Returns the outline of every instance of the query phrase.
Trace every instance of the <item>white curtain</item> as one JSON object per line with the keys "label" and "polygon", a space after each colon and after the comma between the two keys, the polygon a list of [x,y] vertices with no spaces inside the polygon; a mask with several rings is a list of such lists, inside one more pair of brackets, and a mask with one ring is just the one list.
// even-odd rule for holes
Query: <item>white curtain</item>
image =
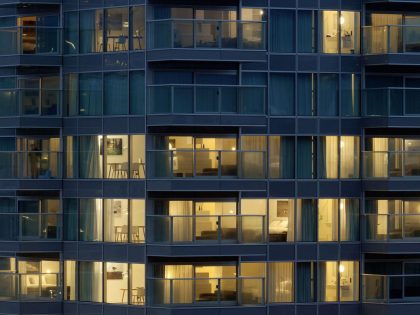
{"label": "white curtain", "polygon": [[357,178],[359,175],[359,157],[360,153],[359,144],[359,137],[349,136],[342,136],[340,139],[340,178]]}
{"label": "white curtain", "polygon": [[294,298],[294,270],[292,262],[274,262],[269,264],[269,276],[268,278],[269,282],[268,286],[269,298],[269,302],[293,302]]}
{"label": "white curtain", "polygon": [[372,173],[373,177],[388,177],[388,154],[385,152],[388,152],[388,138],[372,138],[372,151],[374,152],[372,158]]}
{"label": "white curtain", "polygon": [[[172,279],[172,303],[176,304],[183,303],[192,303],[193,295],[193,269],[192,265],[169,265],[165,267],[165,279]],[[164,298],[165,303],[169,303],[170,299],[170,280],[166,280],[165,285],[165,300]]]}
{"label": "white curtain", "polygon": [[170,201],[169,208],[169,215],[173,217],[173,231],[172,229],[173,237],[173,242],[192,242],[192,201]]}

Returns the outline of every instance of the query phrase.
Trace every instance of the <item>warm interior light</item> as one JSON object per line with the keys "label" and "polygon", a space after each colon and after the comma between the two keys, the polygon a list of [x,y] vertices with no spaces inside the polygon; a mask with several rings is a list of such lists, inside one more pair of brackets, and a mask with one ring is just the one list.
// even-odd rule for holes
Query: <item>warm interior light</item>
{"label": "warm interior light", "polygon": [[344,16],[340,16],[340,25],[343,25],[345,22],[345,20]]}
{"label": "warm interior light", "polygon": [[262,10],[260,10],[260,15],[264,15],[264,11]]}
{"label": "warm interior light", "polygon": [[344,265],[341,265],[340,263],[339,268],[339,272],[342,273],[346,270],[345,269]]}

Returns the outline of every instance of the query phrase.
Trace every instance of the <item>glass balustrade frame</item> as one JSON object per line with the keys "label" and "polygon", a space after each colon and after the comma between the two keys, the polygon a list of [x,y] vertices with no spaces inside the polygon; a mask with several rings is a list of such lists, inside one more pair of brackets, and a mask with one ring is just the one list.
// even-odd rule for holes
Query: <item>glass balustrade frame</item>
{"label": "glass balustrade frame", "polygon": [[363,178],[367,179],[376,178],[385,179],[392,178],[420,177],[420,152],[412,151],[413,152],[405,151],[401,152],[393,151],[362,151],[363,165]]}

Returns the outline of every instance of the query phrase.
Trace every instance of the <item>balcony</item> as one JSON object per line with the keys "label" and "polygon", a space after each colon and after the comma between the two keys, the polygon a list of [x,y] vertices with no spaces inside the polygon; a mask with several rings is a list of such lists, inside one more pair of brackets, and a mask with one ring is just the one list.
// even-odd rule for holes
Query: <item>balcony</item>
{"label": "balcony", "polygon": [[62,91],[50,89],[12,89],[8,90],[0,90],[0,100],[2,104],[0,111],[0,116],[41,116],[56,117],[60,115],[61,99]]}
{"label": "balcony", "polygon": [[396,116],[401,116],[420,115],[420,104],[418,100],[420,99],[420,88],[398,88],[390,87],[388,88],[377,88],[365,89],[363,92],[363,115],[368,117],[381,116],[385,117]]}
{"label": "balcony", "polygon": [[149,61],[174,60],[198,60],[243,61],[257,61],[264,62],[267,60],[266,51],[266,23],[262,21],[253,21],[190,19],[166,19],[162,20],[155,20],[149,21],[148,52]]}
{"label": "balcony", "polygon": [[398,152],[372,151],[365,151],[363,154],[363,163],[364,167],[363,176],[366,179],[378,178],[378,179],[410,177],[420,177],[420,152],[408,152],[410,151]]}
{"label": "balcony", "polygon": [[265,216],[257,215],[207,215],[185,216],[176,216],[152,215],[148,217],[149,235],[149,241],[153,243],[174,244],[198,244],[208,243],[212,244],[253,243],[262,243],[266,241],[266,220]]}
{"label": "balcony", "polygon": [[387,275],[366,274],[362,275],[363,297],[363,302],[382,303],[405,303],[420,302],[420,275]]}
{"label": "balcony", "polygon": [[179,115],[190,114],[227,115],[231,114],[248,115],[266,115],[266,87],[262,86],[235,86],[195,85],[154,85],[148,87],[149,102],[148,103],[148,113],[152,115],[157,114],[168,114]]}
{"label": "balcony", "polygon": [[237,277],[235,278],[178,278],[174,279],[154,278],[147,280],[148,288],[148,303],[153,306],[161,306],[165,307],[172,306],[194,306],[198,307],[203,306],[243,305],[263,305],[265,302],[265,278],[255,277]]}
{"label": "balcony", "polygon": [[60,301],[62,296],[61,281],[61,277],[59,273],[36,273],[30,274],[0,273],[0,300],[17,300],[40,301]]}
{"label": "balcony", "polygon": [[58,179],[62,177],[62,173],[61,160],[62,156],[61,152],[51,151],[38,151],[16,152],[4,152],[0,152],[0,179]]}
{"label": "balcony", "polygon": [[408,242],[417,241],[420,239],[420,214],[367,214],[364,216],[365,226],[365,241],[382,242],[390,242],[394,241],[399,242],[404,241]]}
{"label": "balcony", "polygon": [[230,178],[253,179],[262,179],[266,178],[266,151],[248,151],[226,150],[187,150],[179,149],[177,150],[152,150],[147,152],[149,164],[148,172],[149,178],[198,178],[211,179]]}

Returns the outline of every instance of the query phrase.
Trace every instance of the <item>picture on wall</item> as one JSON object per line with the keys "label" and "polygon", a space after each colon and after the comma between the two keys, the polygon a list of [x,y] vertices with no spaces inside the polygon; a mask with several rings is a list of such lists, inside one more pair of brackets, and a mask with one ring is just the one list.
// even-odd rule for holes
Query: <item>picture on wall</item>
{"label": "picture on wall", "polygon": [[[107,138],[106,143],[106,154],[109,155],[122,155],[123,153],[123,139],[121,138]],[[102,154],[103,150],[103,139],[101,139],[100,146],[100,151]]]}

